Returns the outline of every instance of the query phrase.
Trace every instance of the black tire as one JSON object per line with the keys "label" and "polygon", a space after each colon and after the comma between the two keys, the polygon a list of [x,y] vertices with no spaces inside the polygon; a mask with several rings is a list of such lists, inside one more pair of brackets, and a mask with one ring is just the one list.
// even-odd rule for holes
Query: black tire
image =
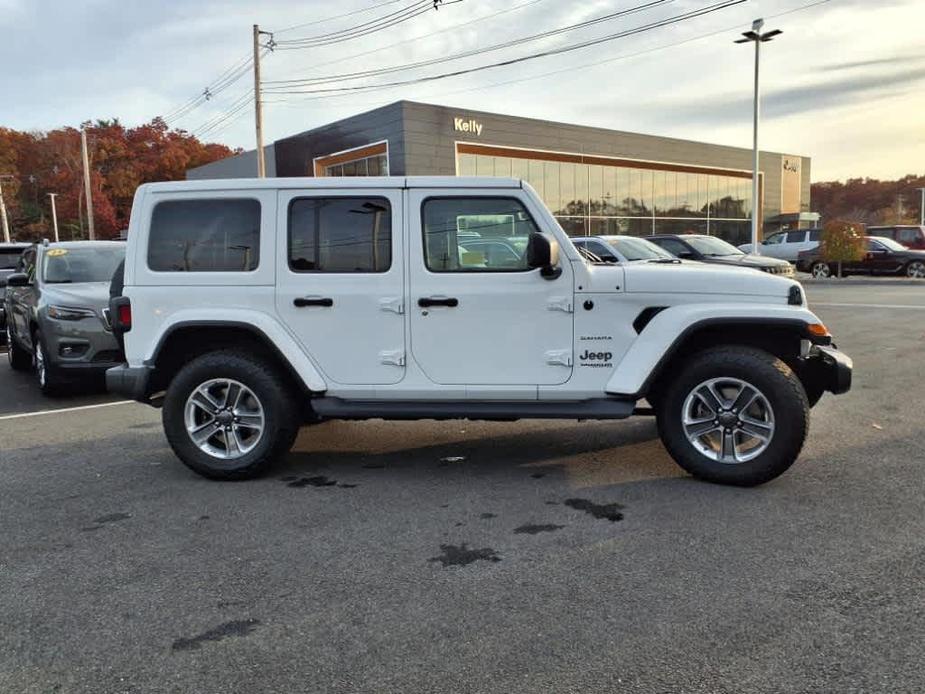
{"label": "black tire", "polygon": [[40,331],[36,329],[32,335],[33,343],[32,366],[40,391],[45,395],[49,396],[57,394],[61,390],[62,384],[61,380],[53,365],[49,360],[47,351]]}
{"label": "black tire", "polygon": [[[785,472],[795,461],[801,450],[808,432],[810,407],[805,390],[795,373],[783,362],[767,352],[746,346],[729,346],[706,350],[693,356],[665,390],[657,415],[658,430],[664,445],[677,463],[695,477],[711,482],[739,486],[755,486],[771,480]],[[760,391],[770,405],[773,412],[774,430],[764,451],[746,462],[726,463],[711,459],[692,444],[684,431],[682,419],[686,399],[698,386],[713,378],[732,378],[744,381]]]}
{"label": "black tire", "polygon": [[[244,480],[262,474],[289,451],[299,430],[298,402],[276,369],[263,359],[247,352],[223,350],[205,354],[185,365],[170,383],[163,402],[162,419],[165,434],[173,450],[183,463],[199,475],[216,480]],[[204,451],[191,439],[186,427],[185,410],[188,399],[198,387],[212,379],[230,379],[244,385],[255,396],[263,410],[264,422],[262,433],[252,449],[233,460],[223,460]]]}
{"label": "black tire", "polygon": [[28,371],[32,366],[32,358],[30,354],[21,347],[12,335],[9,325],[6,326],[7,347],[7,355],[10,366],[13,370],[20,371]]}

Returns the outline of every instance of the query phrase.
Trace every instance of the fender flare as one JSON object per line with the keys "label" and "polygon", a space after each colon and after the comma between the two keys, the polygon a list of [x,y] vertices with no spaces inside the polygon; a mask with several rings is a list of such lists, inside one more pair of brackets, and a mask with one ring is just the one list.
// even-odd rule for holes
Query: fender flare
{"label": "fender flare", "polygon": [[177,315],[163,326],[158,337],[149,353],[145,355],[143,364],[153,367],[163,346],[171,335],[179,330],[191,328],[227,327],[244,330],[255,336],[264,344],[299,378],[306,389],[313,392],[322,392],[327,390],[327,385],[321,373],[302,348],[288,332],[281,328],[277,322],[264,314],[256,312],[246,312],[248,320],[241,320],[242,314],[241,310],[236,310],[233,318],[223,318],[214,316],[209,318]]}
{"label": "fender flare", "polygon": [[789,306],[761,306],[759,316],[755,305],[743,304],[707,305],[679,305],[664,310],[651,319],[617,364],[605,387],[605,392],[612,395],[644,397],[649,386],[663,368],[691,335],[703,329],[720,326],[789,327],[802,336],[810,337],[806,334],[806,328],[809,324],[822,323],[812,312],[804,308],[796,308]]}

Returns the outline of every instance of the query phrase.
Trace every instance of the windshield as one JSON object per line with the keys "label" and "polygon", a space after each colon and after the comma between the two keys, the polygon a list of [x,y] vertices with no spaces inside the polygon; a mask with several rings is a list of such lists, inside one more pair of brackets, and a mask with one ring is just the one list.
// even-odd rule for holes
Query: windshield
{"label": "windshield", "polygon": [[745,255],[741,250],[721,239],[715,237],[699,236],[682,237],[682,238],[697,251],[703,255],[712,257],[721,256]]}
{"label": "windshield", "polygon": [[675,256],[653,243],[644,239],[621,236],[606,236],[601,238],[616,249],[627,261],[632,261],[666,259],[673,259]]}
{"label": "windshield", "polygon": [[907,249],[899,243],[890,238],[882,237],[873,237],[873,241],[874,240],[883,246],[893,251],[906,251]]}
{"label": "windshield", "polygon": [[18,261],[22,253],[22,249],[0,249],[0,270],[6,270],[15,269]]}
{"label": "windshield", "polygon": [[110,282],[116,268],[125,256],[125,247],[103,247],[97,246],[81,248],[52,248],[45,252],[43,264],[43,281],[50,284],[69,283]]}

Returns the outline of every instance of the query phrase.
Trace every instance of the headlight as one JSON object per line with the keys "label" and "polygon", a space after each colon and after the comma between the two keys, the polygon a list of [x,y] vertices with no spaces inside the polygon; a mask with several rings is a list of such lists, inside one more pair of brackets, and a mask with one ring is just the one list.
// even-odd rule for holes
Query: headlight
{"label": "headlight", "polygon": [[95,312],[91,309],[87,308],[71,307],[66,307],[50,305],[47,309],[47,315],[51,318],[68,321],[76,321],[95,316]]}

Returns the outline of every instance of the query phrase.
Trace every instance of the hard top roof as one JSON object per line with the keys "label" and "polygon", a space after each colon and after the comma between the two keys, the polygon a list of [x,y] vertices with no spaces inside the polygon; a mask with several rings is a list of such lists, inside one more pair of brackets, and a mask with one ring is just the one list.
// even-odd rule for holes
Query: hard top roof
{"label": "hard top roof", "polygon": [[520,179],[493,177],[421,176],[381,176],[379,177],[288,177],[191,180],[142,184],[141,188],[149,192],[183,192],[245,190],[335,189],[402,188],[486,188],[503,189],[522,188]]}

